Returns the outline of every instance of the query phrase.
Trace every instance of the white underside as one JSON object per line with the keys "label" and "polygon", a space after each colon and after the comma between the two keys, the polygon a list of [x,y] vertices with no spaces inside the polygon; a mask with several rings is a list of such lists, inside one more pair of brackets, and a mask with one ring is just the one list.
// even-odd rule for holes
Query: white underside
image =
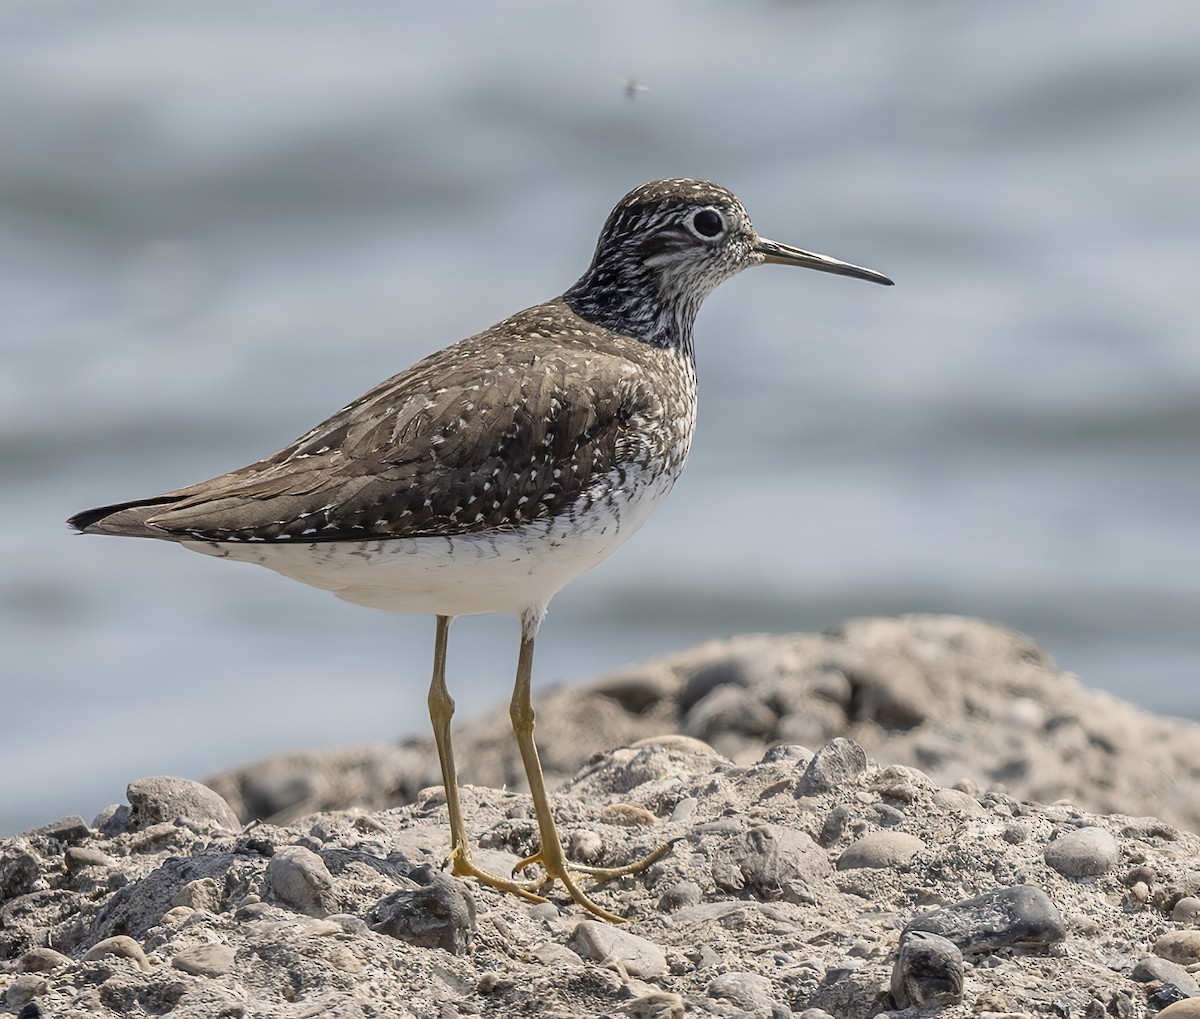
{"label": "white underside", "polygon": [[453,616],[493,612],[540,618],[552,596],[569,583],[604,560],[642,526],[673,485],[674,477],[636,478],[631,475],[610,500],[578,508],[574,518],[540,521],[509,530],[457,536],[390,539],[355,542],[231,542],[185,541],[187,548],[210,555],[259,564],[295,580],[331,592],[343,600],[388,611],[426,613]]}

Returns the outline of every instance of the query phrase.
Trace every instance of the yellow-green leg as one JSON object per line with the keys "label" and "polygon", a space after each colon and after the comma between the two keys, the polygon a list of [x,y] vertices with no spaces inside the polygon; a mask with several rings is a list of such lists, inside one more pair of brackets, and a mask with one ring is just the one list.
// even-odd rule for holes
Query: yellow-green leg
{"label": "yellow-green leg", "polygon": [[534,739],[535,716],[531,703],[531,682],[534,636],[523,625],[517,675],[510,710],[512,725],[522,757],[539,828],[541,847],[537,853],[519,863],[514,870],[533,864],[540,864],[549,879],[560,880],[575,902],[599,917],[613,923],[626,922],[626,918],[616,915],[593,902],[575,883],[572,873],[582,873],[604,880],[639,872],[668,853],[671,848],[670,844],[661,847],[643,859],[626,866],[615,868],[588,867],[569,863],[564,853],[548,799],[539,756]]}
{"label": "yellow-green leg", "polygon": [[445,684],[446,651],[451,617],[438,615],[433,674],[428,696],[428,704],[443,780],[451,830],[451,850],[448,856],[454,875],[473,878],[481,883],[535,902],[547,901],[528,886],[489,873],[476,866],[471,855],[460,803],[456,771],[451,740],[451,722],[455,704]]}

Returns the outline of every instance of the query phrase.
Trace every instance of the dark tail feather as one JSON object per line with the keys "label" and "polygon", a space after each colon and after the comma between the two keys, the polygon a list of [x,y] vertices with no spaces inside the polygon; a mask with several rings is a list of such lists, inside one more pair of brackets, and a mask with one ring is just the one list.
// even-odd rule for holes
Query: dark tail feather
{"label": "dark tail feather", "polygon": [[80,533],[93,533],[141,537],[151,537],[170,540],[179,537],[167,531],[150,527],[146,523],[161,507],[179,501],[179,496],[138,500],[85,510],[70,517],[66,523]]}

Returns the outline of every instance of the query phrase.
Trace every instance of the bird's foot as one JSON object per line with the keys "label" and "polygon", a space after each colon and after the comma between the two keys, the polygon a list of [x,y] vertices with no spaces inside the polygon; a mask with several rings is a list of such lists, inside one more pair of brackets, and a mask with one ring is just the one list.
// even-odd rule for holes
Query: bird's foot
{"label": "bird's foot", "polygon": [[526,882],[519,882],[493,874],[478,867],[474,862],[466,845],[460,841],[453,848],[444,862],[451,865],[451,871],[455,876],[463,878],[473,878],[480,883],[501,891],[516,895],[534,903],[542,903],[548,901],[545,897],[537,894],[537,889],[543,885],[546,881]]}
{"label": "bird's foot", "polygon": [[617,915],[594,902],[575,882],[574,875],[579,874],[595,879],[601,883],[621,877],[639,873],[669,853],[675,844],[673,840],[661,846],[645,857],[634,862],[620,867],[597,867],[567,862],[562,852],[545,854],[542,849],[518,862],[513,868],[513,874],[529,866],[540,866],[545,874],[544,884],[554,880],[559,880],[576,903],[595,915],[611,923],[628,923],[628,918]]}
{"label": "bird's foot", "polygon": [[564,864],[560,865],[547,861],[540,850],[532,856],[520,861],[513,869],[514,873],[526,866],[540,865],[544,872],[544,877],[540,884],[544,886],[557,879],[576,903],[588,911],[607,922],[616,924],[628,922],[627,918],[611,912],[592,900],[575,882],[572,872],[575,868]]}
{"label": "bird's foot", "polygon": [[[629,864],[617,867],[598,867],[571,862],[567,864],[567,869],[575,873],[583,874],[596,879],[600,883],[635,874],[640,873],[659,860],[669,854],[679,839],[674,839],[658,847],[646,856]],[[529,866],[538,865],[548,869],[543,853],[540,849],[535,853],[519,861],[513,868],[513,874]]]}
{"label": "bird's foot", "polygon": [[657,848],[645,857],[628,864],[617,867],[597,867],[578,864],[572,864],[570,869],[596,879],[600,883],[631,875],[640,873],[656,862],[669,854],[679,839],[673,839]]}

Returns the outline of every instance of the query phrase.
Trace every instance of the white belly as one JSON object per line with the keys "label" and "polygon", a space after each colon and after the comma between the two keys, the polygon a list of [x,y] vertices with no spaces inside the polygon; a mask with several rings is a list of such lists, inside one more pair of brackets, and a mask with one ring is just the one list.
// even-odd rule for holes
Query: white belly
{"label": "white belly", "polygon": [[673,486],[674,477],[661,475],[654,478],[626,478],[626,487],[612,493],[610,500],[579,508],[573,520],[561,517],[508,530],[447,537],[376,539],[358,542],[231,542],[185,541],[187,548],[210,555],[259,564],[295,580],[332,592],[344,600],[387,611],[428,613],[451,616],[494,612],[518,615],[541,612],[558,590],[608,557],[643,524]]}

